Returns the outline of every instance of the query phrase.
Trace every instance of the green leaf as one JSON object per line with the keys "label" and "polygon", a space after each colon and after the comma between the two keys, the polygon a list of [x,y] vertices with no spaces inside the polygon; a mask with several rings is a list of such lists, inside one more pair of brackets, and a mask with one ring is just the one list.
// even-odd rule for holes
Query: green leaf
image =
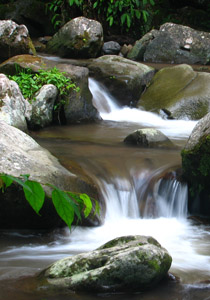
{"label": "green leaf", "polygon": [[139,10],[135,10],[136,18],[139,19],[140,19],[141,15],[141,12]]}
{"label": "green leaf", "polygon": [[147,21],[148,15],[149,15],[147,11],[143,10],[142,9],[142,13],[145,24]]}
{"label": "green leaf", "polygon": [[125,22],[126,18],[126,14],[124,13],[121,17],[121,24],[123,25]]}
{"label": "green leaf", "polygon": [[[10,186],[13,182],[13,180],[6,175],[1,175],[1,178],[3,182],[4,183],[6,188]],[[4,188],[2,185],[1,188]]]}
{"label": "green leaf", "polygon": [[31,206],[35,211],[38,214],[43,205],[45,197],[45,193],[40,183],[33,181],[29,181],[29,180],[25,182],[25,185],[30,188],[31,191],[30,191],[24,187],[25,188],[23,188],[26,200],[28,201]]}
{"label": "green leaf", "polygon": [[95,2],[93,5],[93,9],[95,9],[97,7],[98,3],[99,2]]}
{"label": "green leaf", "polygon": [[92,202],[90,198],[87,194],[80,194],[80,198],[83,202],[85,206],[84,214],[86,218],[88,217],[92,209]]}
{"label": "green leaf", "polygon": [[74,219],[74,211],[75,211],[72,205],[71,200],[66,193],[60,190],[56,189],[54,189],[52,193],[52,200],[56,210],[58,214],[67,225],[68,225],[69,229],[71,229],[71,226]]}

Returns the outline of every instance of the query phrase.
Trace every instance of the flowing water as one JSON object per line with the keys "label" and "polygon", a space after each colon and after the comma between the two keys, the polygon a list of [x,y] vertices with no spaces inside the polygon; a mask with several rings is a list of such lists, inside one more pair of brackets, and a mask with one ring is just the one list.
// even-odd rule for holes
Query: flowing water
{"label": "flowing water", "polygon": [[[64,166],[70,167],[74,161],[79,164],[98,186],[106,203],[105,223],[101,226],[92,228],[82,227],[73,228],[71,234],[67,228],[48,233],[17,231],[1,231],[0,250],[0,300],[25,299],[54,300],[79,299],[83,300],[104,298],[145,300],[174,299],[210,299],[210,226],[196,222],[188,218],[187,205],[187,186],[176,179],[176,170],[181,166],[180,150],[185,143],[196,122],[188,121],[173,121],[165,120],[154,114],[127,107],[122,107],[109,95],[107,91],[94,80],[90,79],[90,88],[94,97],[94,104],[100,112],[102,120],[96,124],[76,125],[47,128],[37,133],[32,133],[39,143],[56,155]],[[172,254],[173,261],[170,272],[179,279],[161,284],[153,290],[141,294],[104,294],[100,295],[72,294],[39,289],[33,276],[52,262],[67,256],[86,251],[92,250],[114,237],[131,234],[152,235]],[[151,127],[158,128],[173,141],[176,146],[172,149],[145,149],[128,146],[123,143],[124,136],[141,127]]]}

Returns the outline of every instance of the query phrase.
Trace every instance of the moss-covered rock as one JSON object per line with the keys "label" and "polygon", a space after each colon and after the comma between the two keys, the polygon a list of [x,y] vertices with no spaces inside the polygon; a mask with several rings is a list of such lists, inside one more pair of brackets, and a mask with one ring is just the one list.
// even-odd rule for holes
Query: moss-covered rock
{"label": "moss-covered rock", "polygon": [[136,103],[139,98],[145,87],[152,78],[155,72],[154,68],[145,65],[116,55],[105,55],[93,60],[88,66],[91,75],[96,79],[104,84],[108,88],[110,93],[121,103],[125,105],[131,105],[135,106]]}
{"label": "moss-covered rock", "polygon": [[189,206],[190,212],[196,214],[200,214],[210,216],[210,184],[209,186],[210,178],[210,112],[205,117],[198,122],[191,134],[187,143],[185,147],[181,152],[182,158],[183,178],[188,182],[189,186],[190,195],[189,200]]}
{"label": "moss-covered rock", "polygon": [[124,139],[124,143],[141,147],[150,148],[171,148],[176,146],[160,131],[156,129],[152,128],[142,128],[144,129],[139,129],[134,132],[130,134]]}
{"label": "moss-covered rock", "polygon": [[56,262],[46,269],[42,274],[47,280],[50,285],[54,285],[58,287],[79,291],[92,292],[103,292],[142,291],[151,288],[163,279],[166,275],[171,265],[172,259],[168,252],[152,237],[140,236],[125,236],[110,241],[94,251],[77,255],[73,257],[69,257]]}
{"label": "moss-covered rock", "polygon": [[92,58],[96,57],[100,54],[103,44],[103,31],[102,27],[100,23],[94,20],[88,19],[84,17],[79,17],[70,21],[63,26],[52,38],[47,44],[47,49],[46,47],[47,52],[58,55],[62,57],[73,58]]}
{"label": "moss-covered rock", "polygon": [[210,110],[210,74],[203,72],[194,72],[191,66],[183,64],[173,67],[164,68],[157,72],[150,83],[145,92],[141,97],[138,103],[138,106],[150,111],[158,113],[162,110],[167,112],[169,116],[178,119],[186,119],[197,120],[205,116]]}

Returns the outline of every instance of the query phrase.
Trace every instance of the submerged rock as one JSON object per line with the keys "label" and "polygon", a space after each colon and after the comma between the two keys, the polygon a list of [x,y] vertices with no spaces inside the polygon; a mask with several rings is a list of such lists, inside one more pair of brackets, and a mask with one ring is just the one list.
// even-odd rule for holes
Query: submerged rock
{"label": "submerged rock", "polygon": [[138,103],[138,107],[143,107],[145,110],[160,113],[162,110],[167,113],[170,118],[196,120],[205,116],[210,110],[210,73],[198,72],[193,71],[192,67],[185,64],[164,68],[157,72],[144,93],[141,97]]}
{"label": "submerged rock", "polygon": [[115,55],[105,55],[101,57],[93,60],[88,66],[91,75],[106,86],[111,94],[121,103],[125,105],[130,105],[135,106],[136,101],[138,100],[141,94],[145,87],[152,78],[154,74],[155,70],[151,67],[149,67],[143,64],[135,62],[125,58]]}
{"label": "submerged rock", "polygon": [[75,256],[66,258],[54,263],[41,274],[46,277],[49,284],[62,288],[66,288],[77,291],[94,292],[103,292],[142,291],[151,288],[163,279],[166,275],[171,265],[172,259],[167,250],[162,247],[154,238],[145,236],[134,236],[124,236],[110,241],[92,252],[79,254]]}
{"label": "submerged rock", "polygon": [[167,148],[171,147],[175,147],[173,143],[160,131],[156,129],[152,128],[146,128],[142,129],[139,129],[134,132],[130,134],[124,139],[124,143],[138,146],[143,147],[153,148],[157,148],[161,147],[162,148],[167,147]]}
{"label": "submerged rock", "polygon": [[85,18],[86,17],[79,17],[70,21],[63,26],[52,38],[47,44],[47,49],[48,53],[55,54],[62,57],[73,58],[92,58],[96,57],[100,54],[103,44],[103,30],[101,24],[97,21]]}
{"label": "submerged rock", "polygon": [[191,213],[199,215],[201,214],[210,217],[210,187],[209,183],[210,173],[210,112],[206,116],[199,121],[193,130],[184,148],[181,153],[182,155],[182,159],[183,177],[187,182],[189,186],[190,195],[189,202],[189,209]]}

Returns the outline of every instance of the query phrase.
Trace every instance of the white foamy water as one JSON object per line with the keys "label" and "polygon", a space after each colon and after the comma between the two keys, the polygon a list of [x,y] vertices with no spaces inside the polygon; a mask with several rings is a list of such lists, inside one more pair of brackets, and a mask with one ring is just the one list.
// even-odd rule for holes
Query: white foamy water
{"label": "white foamy water", "polygon": [[93,79],[89,79],[89,87],[93,96],[93,102],[95,106],[99,112],[102,119],[111,121],[120,122],[124,122],[135,123],[142,127],[142,126],[149,127],[154,127],[162,131],[166,136],[176,138],[187,138],[198,121],[180,120],[166,120],[162,118],[157,114],[139,109],[120,106],[117,102],[102,85],[97,82]]}

